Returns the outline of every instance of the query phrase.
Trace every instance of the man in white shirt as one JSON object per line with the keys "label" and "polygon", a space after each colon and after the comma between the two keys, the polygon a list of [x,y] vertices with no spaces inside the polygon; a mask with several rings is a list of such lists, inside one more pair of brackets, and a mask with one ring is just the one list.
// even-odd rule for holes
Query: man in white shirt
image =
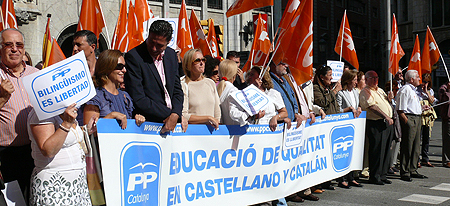
{"label": "man in white shirt", "polygon": [[416,93],[417,86],[420,85],[420,76],[416,70],[409,70],[405,75],[405,80],[406,84],[398,91],[396,99],[397,105],[396,109],[399,115],[402,132],[402,139],[400,149],[400,174],[402,180],[410,182],[412,181],[411,177],[424,179],[427,176],[419,174],[417,170],[418,166],[420,148],[421,118],[422,110],[431,109],[428,105],[421,106],[419,99]]}

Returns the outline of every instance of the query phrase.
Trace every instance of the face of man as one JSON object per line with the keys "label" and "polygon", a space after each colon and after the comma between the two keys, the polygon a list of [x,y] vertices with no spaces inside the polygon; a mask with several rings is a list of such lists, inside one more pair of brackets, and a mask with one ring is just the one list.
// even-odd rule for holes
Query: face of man
{"label": "face of man", "polygon": [[369,87],[374,87],[378,85],[378,75],[375,73],[371,73],[369,76],[369,73],[366,77],[366,82]]}
{"label": "face of man", "polygon": [[87,37],[85,36],[81,36],[76,38],[73,40],[73,51],[72,55],[74,55],[82,51],[84,51],[86,58],[87,58],[92,55],[95,55],[95,44],[91,44],[91,46],[87,41]]}
{"label": "face of man", "polygon": [[410,78],[412,79],[410,80],[412,85],[416,86],[416,87],[420,85],[420,77],[417,73],[414,78]]}
{"label": "face of man", "polygon": [[233,61],[237,64],[238,67],[240,67],[240,57],[230,57],[229,59]]}
{"label": "face of man", "polygon": [[287,74],[287,68],[286,70],[287,65],[283,63],[281,63],[276,66],[276,71],[277,75],[281,77],[282,76],[286,74]]}
{"label": "face of man", "polygon": [[3,32],[2,37],[1,37],[3,41],[1,46],[2,46],[1,50],[0,51],[1,61],[9,68],[14,68],[21,65],[25,51],[24,50],[24,44],[22,35],[17,31],[11,30],[6,30],[8,31]]}
{"label": "face of man", "polygon": [[401,72],[397,72],[394,77],[394,79],[398,81],[403,80],[403,73]]}
{"label": "face of man", "polygon": [[164,36],[158,35],[155,34],[151,32],[149,35],[147,40],[146,41],[147,48],[149,53],[151,56],[156,58],[159,55],[166,49],[169,42],[168,42]]}

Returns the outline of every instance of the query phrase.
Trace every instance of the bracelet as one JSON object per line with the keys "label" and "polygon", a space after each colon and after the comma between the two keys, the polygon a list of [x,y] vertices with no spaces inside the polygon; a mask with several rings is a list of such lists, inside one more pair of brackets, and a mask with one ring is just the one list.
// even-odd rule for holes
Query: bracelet
{"label": "bracelet", "polygon": [[65,127],[61,124],[60,123],[59,128],[65,132],[69,133],[70,131],[71,130]]}

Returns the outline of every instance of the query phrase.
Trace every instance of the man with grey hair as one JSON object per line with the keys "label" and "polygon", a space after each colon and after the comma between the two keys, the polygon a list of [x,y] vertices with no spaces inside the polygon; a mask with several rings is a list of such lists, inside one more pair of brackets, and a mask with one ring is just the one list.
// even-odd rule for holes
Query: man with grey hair
{"label": "man with grey hair", "polygon": [[406,84],[398,91],[396,99],[397,104],[396,109],[398,113],[402,132],[402,139],[400,147],[400,171],[401,179],[408,182],[412,181],[411,177],[423,179],[427,177],[425,175],[419,174],[417,170],[418,166],[420,148],[421,118],[422,110],[431,109],[428,105],[421,106],[419,99],[416,93],[417,88],[420,84],[420,76],[416,70],[408,70],[405,75],[405,80]]}
{"label": "man with grey hair", "polygon": [[32,108],[27,92],[23,88],[22,78],[39,70],[24,63],[23,58],[25,53],[24,44],[24,37],[23,33],[16,29],[6,29],[0,32],[0,55],[1,57],[0,70],[0,158],[1,164],[0,169],[6,182],[17,180],[27,202],[28,199],[29,189],[31,173],[34,167],[34,162],[31,156],[31,143],[27,131],[27,117],[29,112]]}

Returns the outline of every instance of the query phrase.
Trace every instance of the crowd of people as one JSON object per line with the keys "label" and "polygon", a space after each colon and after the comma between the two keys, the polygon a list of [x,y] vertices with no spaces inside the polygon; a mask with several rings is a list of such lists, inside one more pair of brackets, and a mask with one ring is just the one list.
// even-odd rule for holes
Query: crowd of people
{"label": "crowd of people", "polygon": [[[362,111],[366,111],[366,132],[365,139],[364,170],[351,172],[337,179],[337,186],[345,189],[364,186],[356,180],[362,177],[368,178],[368,183],[379,185],[392,184],[387,175],[399,172],[402,180],[410,182],[414,178],[428,178],[417,171],[422,166],[434,167],[429,160],[428,151],[433,123],[437,116],[432,106],[439,102],[447,102],[450,98],[450,82],[440,86],[436,99],[431,86],[431,76],[425,73],[422,78],[413,70],[407,71],[404,79],[401,71],[395,76],[392,89],[384,90],[378,86],[378,75],[375,71],[361,72],[346,68],[340,81],[333,81],[332,69],[325,65],[315,69],[315,76],[307,82],[296,82],[285,63],[269,62],[267,72],[263,67],[255,66],[245,73],[240,68],[241,64],[239,52],[229,51],[225,60],[204,56],[201,50],[195,49],[187,51],[182,59],[176,51],[167,47],[173,32],[171,25],[166,21],[158,20],[151,25],[148,37],[145,42],[124,54],[117,50],[106,50],[96,57],[97,40],[95,34],[86,30],[75,33],[73,44],[73,55],[83,50],[98,94],[83,105],[69,105],[61,115],[39,121],[22,83],[23,77],[39,70],[25,63],[32,62],[30,57],[25,55],[23,33],[15,29],[7,29],[0,32],[1,79],[0,90],[0,155],[2,179],[5,183],[17,180],[27,203],[33,205],[92,205],[92,195],[89,191],[86,172],[86,149],[82,139],[83,134],[96,135],[95,123],[98,118],[116,119],[122,129],[127,128],[127,119],[135,119],[138,126],[146,121],[163,123],[161,134],[173,131],[177,123],[181,123],[184,132],[190,124],[205,124],[217,129],[220,124],[232,125],[268,124],[273,132],[279,123],[301,122],[310,119],[313,125],[318,117],[323,119],[326,115],[351,111],[357,119]],[[269,106],[251,116],[229,95],[252,84],[268,96]],[[326,189],[335,189],[331,180],[302,191],[298,191],[284,198],[261,204],[286,205],[286,201],[302,202],[306,200],[316,201],[320,199],[312,193],[322,193]],[[448,103],[440,106],[443,135],[443,150],[442,165],[450,169],[450,113]]]}

